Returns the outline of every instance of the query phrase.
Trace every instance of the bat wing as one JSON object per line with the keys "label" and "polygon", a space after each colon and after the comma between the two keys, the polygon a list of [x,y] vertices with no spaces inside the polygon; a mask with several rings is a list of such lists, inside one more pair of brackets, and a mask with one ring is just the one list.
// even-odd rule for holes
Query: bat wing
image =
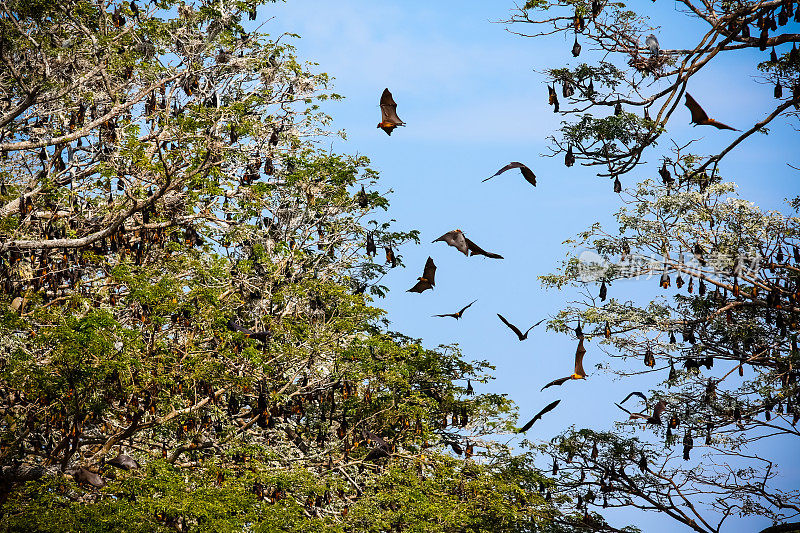
{"label": "bat wing", "polygon": [[448,317],[457,318],[459,317],[459,313],[449,313],[445,314],[438,314],[432,316],[434,317]]}
{"label": "bat wing", "polygon": [[465,237],[464,239],[467,247],[470,251],[470,255],[482,255],[489,258],[498,259],[503,259],[503,256],[495,253],[485,251],[471,240]]}
{"label": "bat wing", "polygon": [[641,398],[644,402],[648,402],[646,396],[641,392],[635,391],[630,393],[619,403],[624,403],[633,396],[637,396]]}
{"label": "bat wing", "polygon": [[660,400],[656,405],[654,408],[653,418],[658,419],[660,419],[661,414],[666,410],[666,403],[662,400]]}
{"label": "bat wing", "polygon": [[717,121],[713,119],[708,119],[708,120],[707,124],[715,127],[718,129],[727,129],[735,131],[742,131]]}
{"label": "bat wing", "polygon": [[404,123],[398,116],[396,112],[397,105],[392,96],[391,92],[386,88],[381,95],[380,104],[382,116],[382,123],[392,123],[396,125],[403,125]]}
{"label": "bat wing", "polygon": [[529,328],[526,331],[524,335],[525,336],[527,337],[528,333],[537,326],[546,320],[547,319],[542,319],[534,324]]}
{"label": "bat wing", "polygon": [[521,433],[525,432],[530,429],[535,422],[540,419],[543,415],[552,410],[559,404],[561,400],[556,400],[549,404],[545,407],[538,413],[527,423],[521,428],[516,433]]}
{"label": "bat wing", "polygon": [[583,378],[587,375],[586,374],[582,364],[584,355],[585,355],[586,351],[583,345],[583,337],[581,337],[576,351],[575,358],[575,363],[574,374]]}
{"label": "bat wing", "polygon": [[424,269],[422,277],[429,282],[431,286],[435,286],[435,276],[436,266],[433,261],[431,257],[428,257]]}
{"label": "bat wing", "polygon": [[461,309],[458,313],[459,316],[463,314],[465,310],[472,306],[477,300],[473,300],[473,301]]}
{"label": "bat wing", "polygon": [[498,313],[497,315],[506,326],[508,327],[518,336],[519,340],[523,340],[525,338],[520,330],[501,315]]}
{"label": "bat wing", "polygon": [[559,386],[572,379],[572,376],[568,376],[566,377],[560,378],[552,381],[547,384],[543,387],[542,387],[541,391],[552,386]]}
{"label": "bat wing", "polygon": [[465,238],[463,234],[460,230],[453,230],[446,233],[432,242],[442,241],[457,249],[465,255],[468,255],[468,246]]}
{"label": "bat wing", "polygon": [[691,122],[697,124],[705,124],[708,122],[709,118],[707,114],[700,106],[694,98],[687,92],[685,95],[686,99],[685,104],[689,109],[691,113]]}

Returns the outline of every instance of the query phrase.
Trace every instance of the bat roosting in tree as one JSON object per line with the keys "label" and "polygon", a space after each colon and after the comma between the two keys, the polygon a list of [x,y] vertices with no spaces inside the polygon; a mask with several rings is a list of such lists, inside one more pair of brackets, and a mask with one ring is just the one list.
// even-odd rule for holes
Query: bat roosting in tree
{"label": "bat roosting in tree", "polygon": [[543,319],[539,321],[526,330],[524,334],[519,329],[498,313],[497,315],[505,325],[511,329],[517,336],[520,341],[526,340],[530,331],[546,319]]}
{"label": "bat roosting in tree", "polygon": [[561,400],[555,400],[544,408],[538,413],[528,422],[524,426],[517,430],[517,433],[521,433],[525,432],[531,428],[533,424],[545,414],[555,408],[559,404]]}
{"label": "bat roosting in tree", "polygon": [[536,177],[534,173],[525,165],[519,162],[512,162],[499,170],[493,175],[481,181],[484,182],[510,169],[519,168],[523,176],[531,185],[536,186]]}
{"label": "bat roosting in tree", "polygon": [[687,92],[685,95],[686,99],[685,104],[689,109],[691,113],[691,123],[698,125],[710,125],[720,129],[728,129],[736,131],[741,131],[727,125],[726,125],[708,117],[707,113],[703,110],[694,98]]}
{"label": "bat roosting in tree", "polygon": [[456,319],[456,320],[460,319],[466,309],[467,309],[478,300],[473,300],[473,301],[458,311],[454,313],[441,314],[433,315],[435,317],[451,317]]}
{"label": "bat roosting in tree", "polygon": [[257,332],[241,326],[237,324],[231,318],[227,323],[227,327],[233,331],[239,332],[243,334],[247,337],[266,343],[271,335],[268,330]]}
{"label": "bat roosting in tree", "polygon": [[389,135],[391,135],[392,130],[398,126],[404,126],[405,124],[398,116],[396,112],[397,105],[392,96],[391,92],[386,88],[381,95],[380,104],[382,118],[377,127],[382,129]]}
{"label": "bat roosting in tree", "polygon": [[585,379],[586,375],[582,365],[583,358],[586,352],[586,351],[583,345],[583,338],[582,335],[579,339],[579,343],[576,350],[575,359],[574,372],[572,375],[554,380],[542,387],[542,391],[550,386],[559,385],[559,386],[570,380],[577,379]]}
{"label": "bat roosting in tree", "polygon": [[410,289],[406,292],[414,292],[421,293],[428,289],[432,289],[435,284],[435,275],[436,267],[431,257],[428,257],[424,268],[423,275],[418,278],[418,282]]}

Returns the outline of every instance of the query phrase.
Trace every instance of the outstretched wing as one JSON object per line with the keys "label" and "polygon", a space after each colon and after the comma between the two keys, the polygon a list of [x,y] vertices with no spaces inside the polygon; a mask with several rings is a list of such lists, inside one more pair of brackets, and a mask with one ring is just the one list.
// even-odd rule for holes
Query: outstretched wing
{"label": "outstretched wing", "polygon": [[545,385],[541,390],[542,391],[552,386],[559,386],[572,379],[572,376],[565,376],[567,377],[560,378],[552,381]]}
{"label": "outstretched wing", "polygon": [[467,247],[470,251],[470,255],[482,255],[489,258],[498,259],[503,259],[503,256],[492,252],[488,252],[484,250],[469,239],[465,237],[464,239]]}
{"label": "outstretched wing", "polygon": [[660,400],[656,405],[654,408],[653,418],[660,419],[661,414],[665,411],[667,406],[665,401],[664,400]]}
{"label": "outstretched wing", "polygon": [[391,93],[387,87],[381,95],[380,104],[382,116],[382,123],[392,123],[396,125],[403,125],[404,123],[399,117],[396,112],[397,105],[393,98]]}
{"label": "outstretched wing", "polygon": [[456,320],[459,316],[459,313],[448,313],[446,314],[437,314],[432,316],[435,317],[449,317],[456,318]]}
{"label": "outstretched wing", "polygon": [[519,340],[523,340],[525,338],[520,330],[501,315],[498,313],[497,315],[506,326],[508,327],[518,336]]}
{"label": "outstretched wing", "polygon": [[647,398],[646,397],[643,393],[638,391],[635,391],[630,393],[619,403],[624,403],[633,396],[637,396],[641,398],[645,403],[647,402]]}
{"label": "outstretched wing", "polygon": [[528,333],[537,326],[546,320],[546,318],[544,319],[542,319],[534,324],[529,328],[526,331],[524,335],[525,336],[527,337]]}
{"label": "outstretched wing", "polygon": [[420,279],[412,288],[407,290],[407,292],[414,292],[421,293],[428,289],[432,289],[432,284],[428,281],[424,279]]}
{"label": "outstretched wing", "polygon": [[457,249],[465,255],[468,255],[468,246],[462,231],[456,229],[448,232],[431,242],[435,242],[442,241]]}
{"label": "outstretched wing", "polygon": [[431,257],[428,257],[424,269],[422,277],[429,282],[431,286],[435,286],[435,276],[436,266],[433,261]]}
{"label": "outstretched wing", "polygon": [[560,399],[552,402],[545,407],[538,413],[527,423],[521,428],[516,433],[521,433],[525,432],[531,428],[534,423],[538,420],[545,414],[553,409],[559,404],[561,400]]}
{"label": "outstretched wing", "polygon": [[466,309],[467,309],[474,304],[477,300],[473,300],[473,301],[464,307],[457,313],[459,316],[463,314]]}
{"label": "outstretched wing", "polygon": [[685,104],[689,109],[691,113],[691,122],[697,124],[701,125],[707,123],[709,118],[707,114],[700,106],[694,98],[687,92],[685,94],[686,99]]}

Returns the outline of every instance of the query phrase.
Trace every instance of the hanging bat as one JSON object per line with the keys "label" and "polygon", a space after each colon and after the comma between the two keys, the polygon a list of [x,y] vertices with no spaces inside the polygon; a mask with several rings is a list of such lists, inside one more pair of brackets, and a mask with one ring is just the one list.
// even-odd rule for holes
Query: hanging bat
{"label": "hanging bat", "polygon": [[468,255],[468,247],[463,233],[459,228],[448,232],[433,241],[433,243],[441,241],[446,243],[450,246],[454,247],[465,255]]}
{"label": "hanging bat", "polygon": [[622,404],[624,403],[633,396],[637,396],[641,398],[645,403],[647,402],[647,398],[646,397],[642,392],[635,391],[630,393],[619,403]]}
{"label": "hanging bat", "polygon": [[600,287],[599,292],[599,298],[604,302],[607,296],[607,287],[605,281],[606,280],[603,280]]}
{"label": "hanging bat", "polygon": [[553,409],[559,404],[561,400],[556,400],[549,404],[533,417],[532,419],[519,429],[518,428],[517,433],[523,433],[529,430],[535,422],[541,418],[545,414]]}
{"label": "hanging bat", "polygon": [[481,181],[484,182],[498,175],[503,173],[508,170],[515,168],[519,168],[523,176],[531,185],[536,186],[536,177],[532,171],[525,165],[519,162],[512,162],[499,170],[493,175]]}
{"label": "hanging bat", "polygon": [[356,201],[358,206],[362,208],[367,208],[368,206],[368,199],[365,190],[364,185],[362,185],[360,191],[357,196]]}
{"label": "hanging bat", "polygon": [[485,251],[479,246],[469,239],[465,237],[465,241],[470,253],[469,256],[480,255],[494,259],[503,259],[503,256],[495,253]]}
{"label": "hanging bat", "polygon": [[548,86],[548,101],[549,105],[554,105],[554,113],[557,113],[559,110],[559,103],[557,95],[554,86]]}
{"label": "hanging bat", "polygon": [[421,293],[428,289],[432,289],[435,284],[435,275],[436,267],[431,257],[428,257],[421,277],[417,278],[418,282],[410,289],[406,292],[414,292]]}
{"label": "hanging bat", "polygon": [[578,57],[580,54],[581,50],[581,46],[578,42],[577,38],[577,34],[576,32],[573,46],[571,50],[573,57]]}
{"label": "hanging bat", "polygon": [[456,319],[457,320],[461,318],[465,310],[467,309],[477,301],[478,300],[475,300],[470,303],[458,311],[454,313],[442,314],[432,315],[435,317],[451,317]]}
{"label": "hanging bat", "polygon": [[118,456],[106,462],[107,465],[113,466],[127,471],[128,470],[136,469],[140,468],[139,463],[135,460],[127,455],[119,454]]}
{"label": "hanging bat", "polygon": [[498,313],[497,315],[503,323],[513,331],[517,336],[520,342],[526,340],[530,331],[546,319],[543,319],[533,325],[523,334],[519,329]]}
{"label": "hanging bat", "polygon": [[541,391],[551,386],[559,386],[570,380],[577,379],[585,379],[586,375],[585,371],[582,365],[583,358],[586,352],[583,343],[583,339],[582,335],[579,339],[579,343],[576,350],[575,359],[574,371],[572,375],[554,380],[542,387]]}
{"label": "hanging bat", "polygon": [[695,125],[708,125],[716,127],[718,129],[728,129],[736,131],[741,131],[727,125],[726,125],[708,117],[707,113],[703,110],[693,97],[687,92],[685,95],[686,99],[685,104],[689,109],[691,113],[691,122]]}
{"label": "hanging bat", "polygon": [[405,124],[398,116],[396,112],[397,105],[393,98],[391,93],[387,87],[383,92],[380,99],[380,105],[382,117],[380,122],[377,126],[391,136],[392,130],[398,126],[404,126]]}
{"label": "hanging bat", "polygon": [[575,161],[575,157],[573,151],[572,145],[569,145],[568,149],[565,155],[565,166],[570,167],[574,165]]}
{"label": "hanging bat", "polygon": [[254,339],[264,343],[268,341],[271,334],[268,330],[257,332],[241,326],[237,324],[231,319],[227,322],[227,327],[233,331],[242,333],[246,337]]}

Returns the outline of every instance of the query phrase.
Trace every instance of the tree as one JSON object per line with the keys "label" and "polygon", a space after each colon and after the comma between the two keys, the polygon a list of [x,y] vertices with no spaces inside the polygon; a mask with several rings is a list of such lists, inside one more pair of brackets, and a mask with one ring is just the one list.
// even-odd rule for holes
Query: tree
{"label": "tree", "polygon": [[[692,76],[730,54],[741,54],[750,49],[757,49],[770,56],[757,66],[763,74],[761,82],[772,86],[776,104],[765,111],[764,118],[751,126],[737,124],[743,131],[719,153],[705,156],[693,169],[699,174],[708,173],[715,179],[719,163],[725,155],[755,133],[762,133],[778,117],[796,117],[800,104],[800,52],[796,45],[800,38],[786,23],[800,18],[793,0],[745,1],[716,0],[709,2],[678,0],[686,16],[703,24],[708,29],[685,49],[660,48],[657,41],[648,46],[647,35],[656,30],[647,18],[628,8],[624,3],[599,0],[532,0],[525,3],[508,21],[513,32],[528,37],[541,37],[559,33],[574,34],[575,43],[590,43],[605,54],[597,65],[581,64],[574,69],[554,68],[546,70],[554,111],[576,116],[576,120],[563,125],[560,137],[552,137],[552,156],[563,152],[568,167],[577,161],[586,166],[599,167],[598,175],[614,178],[631,171],[641,163],[646,148],[655,144],[667,130],[668,122],[677,108],[682,107]],[[664,156],[662,177],[669,183],[669,167],[677,162],[673,157]],[[558,86],[563,97],[571,106],[568,110],[558,102]],[[613,114],[600,118],[591,114],[613,109]],[[535,28],[533,32],[515,29],[526,25]],[[584,46],[575,46],[573,53],[577,58]],[[625,110],[642,109],[641,114]]]}
{"label": "tree", "polygon": [[[383,295],[378,277],[402,258],[393,249],[418,236],[369,219],[372,209],[388,207],[385,197],[362,187],[378,180],[365,158],[328,153],[317,148],[329,119],[318,112],[316,100],[338,97],[324,92],[328,79],[297,60],[286,40],[244,30],[243,17],[257,18],[255,2],[113,4],[85,0],[33,1],[5,1],[0,22],[0,87],[4,104],[0,121],[0,382],[0,522],[3,530],[82,531],[132,530],[153,531],[312,530],[525,531],[546,523],[554,513],[537,490],[541,475],[487,437],[506,426],[511,403],[500,395],[472,394],[471,381],[489,380],[487,361],[468,362],[453,345],[426,350],[419,341],[387,330],[367,293]],[[387,266],[373,259],[377,245],[387,248]]]}
{"label": "tree", "polygon": [[[552,104],[565,115],[579,115],[553,138],[553,154],[566,152],[565,163],[605,167],[598,175],[616,178],[641,164],[644,151],[668,133],[669,118],[682,101],[691,77],[723,55],[751,48],[767,49],[791,43],[759,65],[765,81],[774,87],[775,104],[758,123],[748,127],[717,155],[692,154],[692,142],[661,156],[660,184],[648,179],[627,190],[614,183],[625,205],[616,214],[618,227],[610,230],[595,223],[571,243],[576,249],[558,272],[540,277],[546,287],[581,286],[582,298],[565,306],[549,326],[559,331],[581,337],[600,345],[611,361],[604,368],[622,377],[655,372],[663,379],[654,389],[621,405],[622,421],[611,431],[574,428],[536,448],[553,461],[554,495],[564,496],[563,513],[625,506],[659,512],[697,532],[725,531],[734,516],[758,515],[774,522],[765,532],[793,531],[800,527],[800,493],[779,488],[780,465],[768,445],[796,446],[800,419],[797,344],[800,289],[797,199],[790,201],[791,214],[763,211],[737,196],[734,184],[721,181],[729,172],[718,165],[727,154],[779,117],[796,118],[800,99],[798,35],[781,29],[800,9],[791,1],[680,3],[688,16],[704,23],[708,30],[684,50],[662,49],[645,35],[655,30],[647,20],[622,4],[597,1],[528,2],[510,19],[511,29],[529,23],[537,32],[519,34],[540,37],[558,32],[575,33],[575,42],[590,42],[606,54],[600,64],[547,70]],[[557,103],[559,84],[572,109],[564,109]],[[590,114],[605,105],[615,112],[601,119]],[[634,295],[626,289],[628,279],[638,279]],[[643,107],[643,117],[622,107]],[[658,297],[657,286],[674,294]],[[641,288],[646,276],[653,291]]]}

